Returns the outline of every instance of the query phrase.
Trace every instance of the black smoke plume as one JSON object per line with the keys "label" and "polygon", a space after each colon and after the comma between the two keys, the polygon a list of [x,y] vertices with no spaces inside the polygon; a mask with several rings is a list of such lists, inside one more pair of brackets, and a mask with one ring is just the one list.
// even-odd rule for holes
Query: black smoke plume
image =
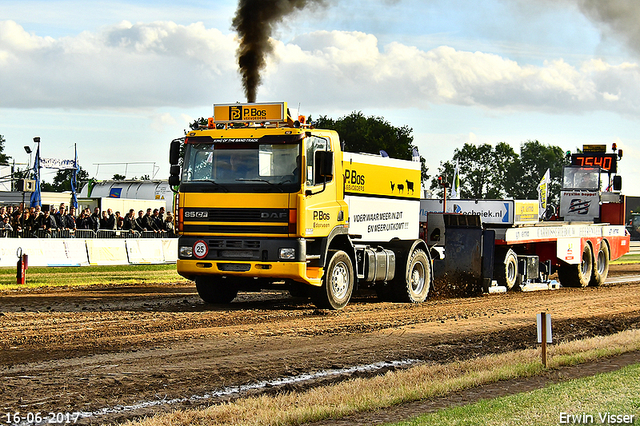
{"label": "black smoke plume", "polygon": [[309,5],[324,5],[325,0],[240,0],[236,14],[232,22],[232,28],[237,31],[240,39],[240,45],[237,51],[238,63],[244,89],[248,102],[255,102],[258,87],[261,83],[261,71],[266,67],[266,56],[274,51],[270,41],[270,37],[276,25],[281,22],[288,15],[296,11],[300,11]]}

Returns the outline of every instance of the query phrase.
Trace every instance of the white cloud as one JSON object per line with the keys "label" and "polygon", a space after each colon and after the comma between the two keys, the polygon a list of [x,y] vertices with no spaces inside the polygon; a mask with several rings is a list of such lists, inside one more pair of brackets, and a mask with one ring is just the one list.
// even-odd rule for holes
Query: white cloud
{"label": "white cloud", "polygon": [[[589,60],[575,67],[558,58],[546,61],[540,66],[524,65],[495,54],[465,51],[443,46],[426,51],[395,42],[379,47],[376,36],[362,32],[318,31],[298,36],[287,44],[275,41],[275,51],[264,74],[264,84],[258,90],[258,99],[300,101],[308,107],[356,109],[365,104],[369,107],[425,109],[438,104],[473,106],[510,111],[534,111],[572,113],[602,110],[636,118],[640,112],[640,67],[635,63],[609,64],[601,60]],[[1,21],[0,26],[0,88],[2,107],[25,108],[42,107],[75,108],[125,108],[208,105],[216,101],[238,100],[241,92],[235,57],[236,42],[233,37],[199,23],[186,26],[164,21],[132,24],[126,21],[107,27],[96,33],[84,32],[74,37],[45,38],[30,34],[13,21]]]}
{"label": "white cloud", "polygon": [[132,24],[125,21],[96,33],[84,32],[75,37],[64,37],[56,40],[27,34],[15,21],[0,22],[0,63],[2,107],[30,108],[35,107],[96,108],[177,105],[209,102],[213,93],[229,94],[236,83],[233,36],[224,35],[216,29],[207,29],[200,23],[183,26],[168,22],[155,22],[147,24]]}

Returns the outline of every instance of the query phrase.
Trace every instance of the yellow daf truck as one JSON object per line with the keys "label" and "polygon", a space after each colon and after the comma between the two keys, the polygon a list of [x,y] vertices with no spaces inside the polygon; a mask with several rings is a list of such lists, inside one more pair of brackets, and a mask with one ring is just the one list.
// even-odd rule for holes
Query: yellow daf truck
{"label": "yellow daf truck", "polygon": [[177,269],[182,276],[195,281],[197,291],[203,300],[210,303],[230,303],[240,290],[247,291],[275,288],[289,289],[293,295],[309,295],[318,307],[341,310],[348,303],[354,290],[363,287],[374,288],[384,300],[419,302],[426,300],[432,281],[432,264],[427,246],[419,237],[421,171],[419,162],[388,158],[377,155],[343,152],[338,134],[333,131],[316,129],[304,123],[303,116],[295,121],[290,117],[286,103],[214,105],[214,115],[206,127],[188,132],[185,137],[171,142],[170,159],[171,165],[170,184],[178,187],[177,230],[180,236]]}

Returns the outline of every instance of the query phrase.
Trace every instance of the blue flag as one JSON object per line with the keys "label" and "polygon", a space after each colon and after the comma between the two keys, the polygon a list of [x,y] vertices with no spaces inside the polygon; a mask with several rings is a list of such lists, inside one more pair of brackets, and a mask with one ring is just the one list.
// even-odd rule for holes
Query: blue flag
{"label": "blue flag", "polygon": [[40,177],[40,159],[39,144],[38,147],[33,168],[33,174],[35,182],[35,189],[30,198],[30,206],[33,207],[42,205],[41,200]]}

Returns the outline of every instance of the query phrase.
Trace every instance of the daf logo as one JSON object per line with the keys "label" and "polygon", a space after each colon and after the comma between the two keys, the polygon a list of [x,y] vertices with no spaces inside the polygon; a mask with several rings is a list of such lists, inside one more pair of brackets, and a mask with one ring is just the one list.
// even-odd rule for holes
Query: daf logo
{"label": "daf logo", "polygon": [[288,213],[284,212],[279,213],[273,212],[274,213],[265,212],[261,212],[261,219],[281,219],[286,220],[288,216]]}

